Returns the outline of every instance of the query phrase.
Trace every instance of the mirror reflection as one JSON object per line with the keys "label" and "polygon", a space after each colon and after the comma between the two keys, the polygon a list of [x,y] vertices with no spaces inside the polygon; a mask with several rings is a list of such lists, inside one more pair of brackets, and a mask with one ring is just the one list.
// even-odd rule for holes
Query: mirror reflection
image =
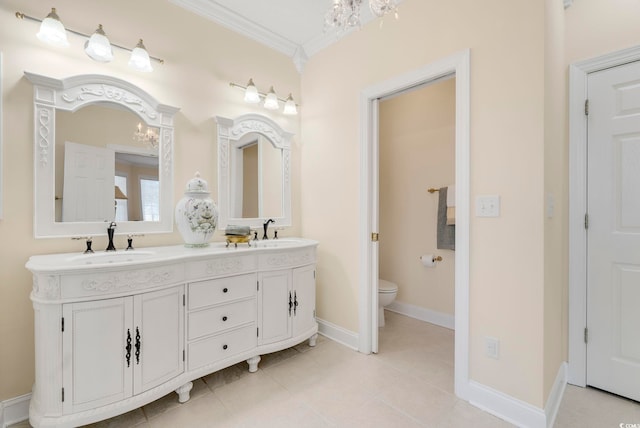
{"label": "mirror reflection", "polygon": [[266,218],[281,217],[283,213],[283,150],[274,146],[272,142],[263,135],[256,132],[252,132],[245,135],[239,140],[231,144],[231,173],[233,177],[231,185],[230,218]]}
{"label": "mirror reflection", "polygon": [[158,221],[160,216],[160,190],[157,140],[158,130],[141,123],[138,115],[113,103],[100,103],[86,106],[74,112],[61,110],[56,111],[55,222],[102,222],[106,220],[127,221]]}

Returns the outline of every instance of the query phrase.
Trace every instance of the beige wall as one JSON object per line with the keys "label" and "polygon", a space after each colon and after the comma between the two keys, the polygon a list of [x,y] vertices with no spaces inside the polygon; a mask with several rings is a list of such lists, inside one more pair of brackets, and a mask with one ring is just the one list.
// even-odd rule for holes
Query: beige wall
{"label": "beige wall", "polygon": [[[427,193],[429,187],[439,188],[455,183],[455,79],[448,79],[381,102],[379,110],[380,125],[379,130],[380,221],[379,268],[380,277],[397,283],[399,287],[397,301],[449,315],[454,315],[454,289],[455,253],[450,250],[437,250],[436,233],[438,202],[438,193]],[[423,254],[434,254],[443,256],[443,260],[433,268],[425,268],[418,258]]]}
{"label": "beige wall", "polygon": [[[24,265],[30,255],[38,254],[81,251],[84,244],[68,239],[33,239],[33,87],[22,75],[25,70],[58,78],[85,73],[107,74],[129,81],[139,86],[163,103],[181,108],[175,119],[175,182],[174,203],[180,199],[186,183],[197,170],[208,181],[213,199],[217,200],[217,152],[215,115],[232,117],[251,112],[266,114],[288,131],[295,133],[292,156],[293,196],[293,228],[284,234],[300,235],[299,176],[300,119],[266,111],[259,106],[249,106],[242,101],[242,92],[229,86],[230,80],[243,85],[251,76],[263,91],[271,84],[282,94],[292,92],[295,99],[300,100],[300,76],[289,58],[188,12],[165,1],[145,0],[84,1],[60,0],[54,5],[66,27],[91,34],[100,22],[113,43],[132,46],[142,37],[151,54],[166,60],[164,65],[153,63],[155,71],[149,75],[128,70],[126,52],[115,50],[115,61],[106,65],[89,60],[82,50],[83,39],[73,35],[69,37],[71,45],[68,49],[50,48],[35,37],[39,24],[16,19],[15,12],[20,11],[32,16],[45,17],[52,5],[33,0],[6,0],[0,3],[0,49],[3,54],[3,136],[4,218],[0,223],[0,401],[30,392],[33,379],[33,312],[29,297],[31,278]],[[136,247],[182,243],[177,230],[171,234],[148,235],[135,241]],[[94,238],[94,248],[106,248],[106,236]],[[117,248],[126,247],[126,236],[116,237]],[[222,240],[222,235],[217,233],[216,240]]]}
{"label": "beige wall", "polygon": [[[301,85],[305,100],[302,112],[303,134],[301,179],[303,188],[301,216],[304,236],[320,240],[318,272],[318,316],[350,330],[358,331],[359,239],[359,188],[360,184],[359,99],[361,92],[369,86],[435,61],[466,48],[471,49],[471,207],[479,194],[497,194],[501,196],[501,216],[497,218],[470,218],[470,378],[538,407],[544,406],[543,354],[544,228],[543,205],[544,183],[544,33],[545,6],[543,2],[499,0],[478,1],[474,0],[439,1],[407,0],[402,3],[400,20],[386,19],[381,30],[375,22],[314,56],[306,65]],[[484,336],[500,338],[500,360],[490,359],[484,355]]]}

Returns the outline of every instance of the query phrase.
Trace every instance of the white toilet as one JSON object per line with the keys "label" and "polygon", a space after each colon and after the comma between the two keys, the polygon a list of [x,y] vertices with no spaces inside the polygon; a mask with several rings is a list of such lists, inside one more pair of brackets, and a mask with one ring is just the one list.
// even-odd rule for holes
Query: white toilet
{"label": "white toilet", "polygon": [[398,289],[398,285],[392,282],[383,279],[379,279],[378,286],[378,304],[379,302],[378,326],[381,327],[385,326],[384,311],[384,307],[392,303],[396,298]]}

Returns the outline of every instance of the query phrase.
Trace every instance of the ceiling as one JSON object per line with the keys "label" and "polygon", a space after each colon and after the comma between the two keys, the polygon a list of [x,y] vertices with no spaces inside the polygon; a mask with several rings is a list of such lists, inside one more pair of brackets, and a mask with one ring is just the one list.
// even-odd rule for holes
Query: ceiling
{"label": "ceiling", "polygon": [[[172,3],[264,44],[291,57],[300,72],[308,58],[338,40],[335,30],[324,31],[324,15],[332,4],[332,0],[171,0]],[[364,1],[361,13],[361,20],[363,25],[375,18]]]}

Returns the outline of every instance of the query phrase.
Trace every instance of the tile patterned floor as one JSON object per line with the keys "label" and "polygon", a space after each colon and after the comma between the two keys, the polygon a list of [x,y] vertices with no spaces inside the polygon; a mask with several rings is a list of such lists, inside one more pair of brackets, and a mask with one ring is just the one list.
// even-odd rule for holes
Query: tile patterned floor
{"label": "tile patterned floor", "polygon": [[[195,381],[190,400],[184,404],[178,404],[176,394],[172,393],[141,408],[120,416],[88,426],[92,428],[138,427],[142,428],[185,427],[265,427],[269,428],[304,427],[365,427],[369,428],[452,427],[496,428],[513,426],[458,399],[453,393],[453,331],[386,311],[387,325],[380,330],[380,352],[376,355],[366,356],[320,336],[316,348],[310,348],[305,343],[284,351],[264,356],[257,373],[249,374],[244,362]],[[592,389],[579,388],[568,385],[555,426],[559,428],[580,427],[618,427],[622,424],[640,424],[640,404]],[[25,428],[30,426],[26,421],[10,428]]]}

